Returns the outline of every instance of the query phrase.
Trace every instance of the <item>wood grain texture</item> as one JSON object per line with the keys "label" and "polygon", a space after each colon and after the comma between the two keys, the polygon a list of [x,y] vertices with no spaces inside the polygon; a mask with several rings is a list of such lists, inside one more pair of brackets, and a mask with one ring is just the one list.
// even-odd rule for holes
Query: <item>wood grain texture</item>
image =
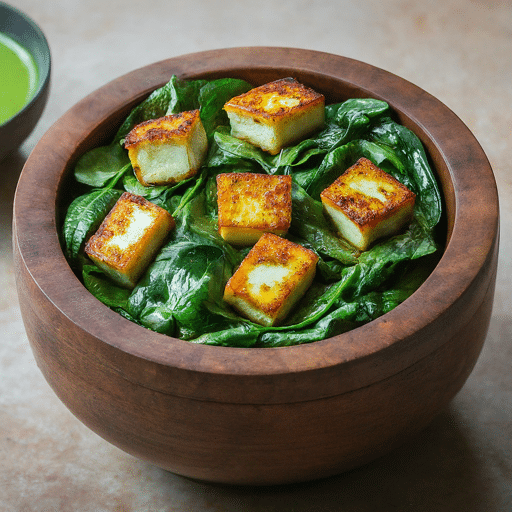
{"label": "wood grain texture", "polygon": [[[125,75],[94,92],[66,113],[46,134],[30,156],[21,175],[15,199],[13,244],[21,311],[34,355],[45,378],[68,408],[96,433],[128,452],[171,471],[195,478],[226,483],[271,484],[304,480],[338,473],[374,459],[420,431],[455,395],[470,374],[485,339],[493,302],[498,246],[498,201],[493,174],[483,151],[466,126],[443,104],[416,86],[373,66],[330,54],[287,48],[237,48],[192,54],[163,61]],[[58,231],[63,214],[60,205],[73,164],[84,151],[109,140],[129,110],[155,88],[167,82],[173,73],[183,78],[241,77],[257,85],[290,75],[324,93],[328,102],[369,95],[389,102],[399,120],[414,131],[424,143],[437,172],[445,198],[447,245],[441,261],[422,287],[399,307],[369,324],[342,335],[307,345],[269,349],[240,349],[197,345],[151,332],[124,319],[96,300],[80,283],[67,264],[59,244]]]}

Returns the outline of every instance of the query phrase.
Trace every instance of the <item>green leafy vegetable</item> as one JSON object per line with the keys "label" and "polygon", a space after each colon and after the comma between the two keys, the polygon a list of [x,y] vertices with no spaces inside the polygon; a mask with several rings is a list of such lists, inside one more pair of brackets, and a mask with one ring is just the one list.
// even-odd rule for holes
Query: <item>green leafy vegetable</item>
{"label": "green leafy vegetable", "polygon": [[[271,347],[307,343],[347,331],[387,313],[410,296],[426,278],[436,263],[440,253],[436,230],[442,215],[442,198],[423,146],[414,133],[394,121],[388,103],[368,98],[357,98],[327,106],[325,127],[305,140],[272,156],[248,143],[232,137],[223,105],[229,99],[250,89],[250,84],[239,79],[199,80],[186,81],[173,76],[167,84],[156,90],[131,111],[108,145],[92,149],[78,161],[74,174],[78,185],[87,190],[69,204],[62,230],[65,255],[90,292],[105,304],[127,318],[149,329],[197,343],[225,346],[250,347],[254,346]],[[224,285],[250,249],[228,245],[217,231],[216,177],[217,173],[234,171],[292,175],[292,224],[286,237],[315,251],[319,257],[316,279],[281,327],[263,327],[239,316],[223,300]],[[413,220],[408,228],[398,235],[380,241],[361,254],[336,234],[325,217],[319,193],[363,155],[411,189],[417,194]],[[126,290],[116,285],[84,256],[83,246],[124,190],[143,196],[170,211],[176,219],[176,228],[133,290]],[[199,108],[201,119],[208,136],[209,152],[202,168],[196,176],[173,186],[144,187],[136,179],[123,146],[125,136],[138,123],[166,115]]]}
{"label": "green leafy vegetable", "polygon": [[373,129],[370,136],[376,143],[384,145],[394,151],[397,157],[401,161],[404,170],[400,176],[394,176],[417,193],[417,208],[427,228],[433,229],[440,221],[442,212],[442,202],[441,195],[434,176],[430,168],[425,151],[419,139],[409,129],[394,122],[390,118],[385,118],[382,123]]}
{"label": "green leafy vegetable", "polygon": [[130,295],[130,291],[124,288],[114,285],[101,269],[94,265],[87,264],[83,266],[82,275],[85,285],[89,291],[105,304],[110,307],[116,309],[118,308],[126,310],[128,305],[128,299]]}
{"label": "green leafy vegetable", "polygon": [[356,263],[358,252],[351,246],[333,232],[329,223],[323,214],[323,208],[321,202],[315,200],[304,191],[297,183],[292,183],[292,222],[290,228],[290,232],[301,238],[306,242],[302,244],[307,245],[318,253],[333,258],[346,265]]}
{"label": "green leafy vegetable", "polygon": [[205,84],[199,89],[198,102],[201,113],[200,116],[208,138],[211,139],[217,127],[228,125],[228,118],[223,109],[224,104],[230,99],[236,96],[246,92],[251,88],[250,84],[242,80],[232,79],[219,79]]}
{"label": "green leafy vegetable", "polygon": [[202,80],[190,81],[180,80],[174,75],[167,84],[151,93],[149,97],[143,101],[131,111],[129,115],[119,129],[114,139],[115,142],[119,142],[124,139],[134,126],[146,120],[155,119],[172,114],[199,108],[198,96],[201,88],[208,83]]}
{"label": "green leafy vegetable", "polygon": [[91,150],[83,155],[76,165],[74,174],[77,181],[86,185],[94,187],[103,187],[111,178],[115,177],[120,170],[129,163],[128,155],[118,142],[114,142],[108,146],[102,146]]}
{"label": "green leafy vegetable", "polygon": [[63,229],[66,256],[72,261],[76,260],[84,242],[98,227],[101,223],[103,219],[110,210],[122,193],[121,191],[109,189],[99,189],[87,194],[79,197],[73,201],[68,210]]}
{"label": "green leafy vegetable", "polygon": [[68,209],[63,228],[64,243],[66,255],[68,259],[74,266],[86,239],[96,230],[122,193],[120,190],[114,189],[114,187],[122,176],[132,167],[128,164],[123,167],[110,177],[110,181],[102,188],[96,189],[91,192],[76,198],[71,204]]}

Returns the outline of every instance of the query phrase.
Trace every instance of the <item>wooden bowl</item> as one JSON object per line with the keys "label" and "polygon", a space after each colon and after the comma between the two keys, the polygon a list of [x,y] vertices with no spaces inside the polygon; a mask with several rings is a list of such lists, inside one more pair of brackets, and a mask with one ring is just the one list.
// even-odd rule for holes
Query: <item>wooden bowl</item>
{"label": "wooden bowl", "polygon": [[38,79],[33,95],[27,104],[11,118],[0,124],[0,160],[4,159],[10,152],[15,150],[21,145],[34,129],[42,114],[47,102],[50,86],[51,64],[51,53],[45,35],[37,24],[24,13],[13,7],[0,2],[0,32],[8,36],[28,51],[33,57],[38,70]]}
{"label": "wooden bowl", "polygon": [[[98,435],[127,452],[177,474],[212,482],[258,485],[288,483],[324,477],[348,470],[380,457],[418,433],[449,403],[471,373],[486,337],[493,301],[498,249],[498,198],[493,174],[483,150],[465,125],[442,103],[415,85],[373,66],[331,54],[296,49],[265,47],[215,50],[173,58],[131,72],[97,90],[73,107],[46,133],[29,158],[20,177],[14,204],[14,252],[20,307],[34,356],[48,383],[71,412]],[[79,282],[65,260],[58,238],[67,178],[78,157],[91,147],[108,142],[130,109],[174,74],[182,78],[241,77],[256,85],[284,76],[293,76],[323,92],[329,102],[368,95],[388,101],[402,123],[412,129],[423,142],[436,169],[445,199],[446,247],[441,260],[426,282],[404,303],[378,319],[350,332],[306,345],[276,348],[230,348],[198,345],[152,332],[128,321],[99,302]]]}

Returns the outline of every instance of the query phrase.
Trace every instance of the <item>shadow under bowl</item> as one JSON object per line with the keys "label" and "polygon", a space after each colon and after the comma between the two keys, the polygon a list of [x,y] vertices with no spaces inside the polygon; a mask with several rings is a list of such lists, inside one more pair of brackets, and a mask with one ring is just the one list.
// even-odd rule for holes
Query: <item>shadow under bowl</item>
{"label": "shadow under bowl", "polygon": [[[13,245],[20,307],[34,356],[47,381],[66,406],[89,428],[124,451],[175,473],[200,480],[223,483],[261,485],[290,483],[325,477],[360,466],[392,450],[424,429],[459,391],[473,369],[486,337],[493,302],[499,240],[498,198],[493,173],[484,152],[470,131],[449,108],[420,88],[382,69],[340,56],[307,50],[267,47],[245,47],[202,52],[169,59],[129,73],[97,90],[73,107],[46,133],[30,156],[22,172],[15,197]],[[386,100],[400,122],[415,132],[423,143],[437,175],[445,203],[446,245],[440,261],[422,286],[398,307],[372,322],[343,334],[305,345],[276,348],[235,348],[198,345],[146,330],[115,313],[91,295],[72,272],[60,247],[59,236],[68,179],[78,158],[88,149],[108,142],[130,110],[156,88],[167,82],[173,73],[182,79],[239,77],[257,85],[290,75],[325,94],[328,104],[360,96]]]}
{"label": "shadow under bowl", "polygon": [[47,102],[50,87],[51,61],[50,49],[46,38],[39,26],[24,13],[13,7],[0,1],[0,34],[4,34],[27,50],[33,58],[38,72],[38,81],[33,94],[29,101],[12,117],[0,125],[0,161],[4,159],[9,153],[17,149],[33,131],[43,112]]}

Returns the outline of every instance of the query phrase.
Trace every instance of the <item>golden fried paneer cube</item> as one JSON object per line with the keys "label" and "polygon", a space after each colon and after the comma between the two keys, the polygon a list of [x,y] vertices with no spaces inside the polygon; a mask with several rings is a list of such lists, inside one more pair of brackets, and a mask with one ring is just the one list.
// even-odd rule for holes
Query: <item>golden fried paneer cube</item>
{"label": "golden fried paneer cube", "polygon": [[284,78],[255,88],[228,101],[224,106],[230,121],[232,136],[249,142],[267,152],[274,155],[280,152],[282,148],[297,142],[324,126],[325,114],[325,99],[323,95],[291,78]]}
{"label": "golden fried paneer cube", "polygon": [[291,199],[291,175],[273,175],[250,173],[226,173],[217,175],[218,226],[220,235],[229,243],[237,245],[253,245],[265,231],[279,235],[287,234],[291,221],[292,206]]}
{"label": "golden fried paneer cube", "polygon": [[331,185],[321,192],[321,199],[326,213],[332,220],[340,235],[361,251],[365,251],[375,240],[398,233],[407,224],[411,221],[416,197],[414,193],[389,174],[379,168],[366,158],[360,158],[353,166],[348,169]]}
{"label": "golden fried paneer cube", "polygon": [[199,110],[193,110],[146,121],[137,125],[128,133],[124,143],[138,181],[145,186],[174,184],[195,175],[201,166],[207,153],[208,146],[207,137],[200,116]]}
{"label": "golden fried paneer cube", "polygon": [[245,317],[256,323],[267,326],[278,325],[282,322],[296,303],[300,300],[311,284],[315,275],[318,256],[313,251],[271,233],[265,233],[253,247],[226,285],[224,293],[224,300]]}
{"label": "golden fried paneer cube", "polygon": [[87,242],[85,250],[90,259],[119,285],[130,289],[134,287],[175,225],[172,215],[164,209],[152,203],[140,196],[124,192],[108,214],[96,232]]}

